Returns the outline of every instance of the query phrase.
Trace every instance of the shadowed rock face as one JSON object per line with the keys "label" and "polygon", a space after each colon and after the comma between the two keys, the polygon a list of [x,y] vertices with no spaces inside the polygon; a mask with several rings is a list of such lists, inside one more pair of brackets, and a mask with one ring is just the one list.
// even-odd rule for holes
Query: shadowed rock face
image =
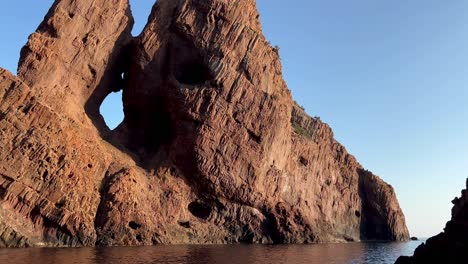
{"label": "shadowed rock face", "polygon": [[[254,0],[222,1],[159,0],[153,9],[147,25],[139,37],[131,38],[132,18],[127,0],[96,1],[57,0],[42,23],[22,50],[17,77],[0,69],[0,246],[42,246],[145,245],[163,243],[301,243],[370,240],[405,240],[409,238],[404,218],[392,187],[362,167],[333,137],[331,129],[317,118],[312,118],[292,102],[291,95],[282,77],[278,52],[269,45],[262,33]],[[110,92],[123,90],[125,120],[113,132],[108,129],[99,113],[99,106]]]}
{"label": "shadowed rock face", "polygon": [[443,232],[429,239],[415,250],[413,257],[401,257],[397,260],[396,264],[408,264],[431,263],[451,263],[458,264],[468,263],[468,195],[466,190],[468,189],[468,181],[467,179],[466,189],[462,190],[460,198],[455,198],[452,202],[454,205],[452,209],[452,219],[447,224]]}

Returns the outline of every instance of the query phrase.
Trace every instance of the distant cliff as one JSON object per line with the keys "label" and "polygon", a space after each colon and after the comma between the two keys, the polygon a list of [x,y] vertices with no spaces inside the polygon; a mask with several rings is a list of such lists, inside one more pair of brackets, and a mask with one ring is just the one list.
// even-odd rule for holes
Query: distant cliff
{"label": "distant cliff", "polygon": [[[197,243],[309,243],[337,241],[384,240],[407,240],[409,236],[403,215],[392,187],[362,167],[333,137],[332,129],[317,118],[311,118],[295,104],[283,79],[278,51],[270,46],[263,36],[255,0],[223,1],[158,0],[141,35],[135,38],[130,35],[133,22],[128,0],[101,1],[57,0],[39,27],[22,50],[17,77],[0,69],[0,246],[97,246]],[[106,95],[122,89],[125,119],[114,131],[109,131],[98,109]]]}
{"label": "distant cliff", "polygon": [[452,219],[447,224],[443,232],[429,239],[415,250],[413,257],[399,257],[397,264],[443,263],[452,264],[463,264],[468,263],[468,195],[467,191],[468,187],[468,181],[467,179],[466,189],[462,190],[460,198],[455,198],[452,202],[454,205],[452,209]]}

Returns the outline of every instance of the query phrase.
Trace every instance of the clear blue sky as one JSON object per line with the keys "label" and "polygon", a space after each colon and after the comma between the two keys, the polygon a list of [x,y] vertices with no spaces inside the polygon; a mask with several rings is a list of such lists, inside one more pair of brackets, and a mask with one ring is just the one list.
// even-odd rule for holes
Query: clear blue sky
{"label": "clear blue sky", "polygon": [[[451,200],[460,194],[468,174],[468,30],[468,2],[464,0],[442,1],[438,0],[386,1],[364,0],[332,0],[322,1],[300,0],[292,1],[258,0],[264,32],[273,45],[278,45],[283,62],[284,76],[296,100],[305,107],[309,114],[319,116],[332,127],[338,140],[366,167],[394,186],[407,219],[410,232],[414,235],[425,237],[440,232],[450,216]],[[4,41],[0,43],[0,65],[15,72],[20,48],[42,19],[52,0],[14,0],[4,4],[0,11],[0,33]],[[133,33],[137,35],[145,23],[153,1],[147,0],[132,0],[136,25]],[[113,127],[122,117],[118,93],[103,106],[102,110]]]}

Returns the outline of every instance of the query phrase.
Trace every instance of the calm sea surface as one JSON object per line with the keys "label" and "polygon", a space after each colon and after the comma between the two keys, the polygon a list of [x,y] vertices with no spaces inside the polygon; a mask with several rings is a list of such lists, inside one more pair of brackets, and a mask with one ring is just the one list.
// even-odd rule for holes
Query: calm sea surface
{"label": "calm sea surface", "polygon": [[321,264],[334,263],[366,263],[393,264],[399,255],[411,255],[415,249],[422,241],[414,241],[405,243],[360,243],[338,244],[262,246],[258,245],[182,246],[166,246],[111,248],[88,248],[56,249],[52,248],[32,249],[0,249],[0,263],[32,263],[71,264],[75,263],[86,264],[129,263],[146,264],[150,263],[191,264],[207,263],[222,264],[230,263],[239,264],[249,263],[256,264],[302,264],[317,263]]}

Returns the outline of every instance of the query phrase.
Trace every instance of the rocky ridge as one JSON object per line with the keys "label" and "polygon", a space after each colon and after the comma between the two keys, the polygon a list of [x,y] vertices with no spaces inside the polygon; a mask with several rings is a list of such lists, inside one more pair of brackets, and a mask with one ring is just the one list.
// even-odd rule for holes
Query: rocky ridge
{"label": "rocky ridge", "polygon": [[467,192],[468,186],[468,179],[466,185],[466,189],[462,190],[460,198],[456,197],[452,202],[454,205],[452,209],[452,219],[447,224],[443,232],[429,239],[415,250],[413,257],[401,257],[397,260],[396,264],[408,264],[431,263],[442,263],[457,264],[468,263],[468,196]]}
{"label": "rocky ridge", "polygon": [[[56,0],[44,20],[22,50],[17,77],[0,69],[0,246],[92,246],[200,243],[308,243],[337,241],[384,240],[409,240],[404,218],[392,187],[362,167],[334,138],[331,128],[316,118],[311,118],[292,101],[290,93],[282,77],[278,51],[270,46],[263,36],[255,0],[223,1],[158,0],[140,37],[133,38],[130,33],[133,21],[127,0],[97,1]],[[109,130],[99,112],[99,106],[107,95],[123,89],[124,121],[114,131]]]}

